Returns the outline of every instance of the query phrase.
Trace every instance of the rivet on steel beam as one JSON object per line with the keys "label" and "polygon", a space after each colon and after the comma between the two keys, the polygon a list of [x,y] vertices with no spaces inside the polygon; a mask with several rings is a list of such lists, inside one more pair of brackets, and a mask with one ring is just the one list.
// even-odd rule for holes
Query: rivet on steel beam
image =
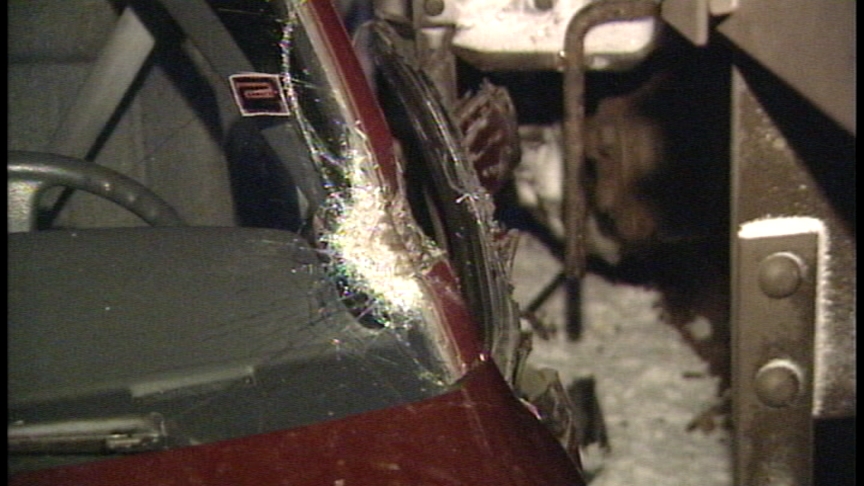
{"label": "rivet on steel beam", "polygon": [[426,0],[424,3],[424,10],[427,15],[431,16],[435,16],[439,15],[444,12],[445,4],[443,0]]}
{"label": "rivet on steel beam", "polygon": [[788,406],[798,397],[802,389],[802,373],[799,368],[794,362],[783,359],[775,359],[764,365],[756,374],[754,388],[757,396],[763,404],[771,407],[780,408]]}
{"label": "rivet on steel beam", "polygon": [[797,255],[787,252],[780,252],[768,256],[760,263],[758,277],[759,285],[764,294],[773,298],[782,298],[790,296],[798,290],[803,279],[803,263]]}

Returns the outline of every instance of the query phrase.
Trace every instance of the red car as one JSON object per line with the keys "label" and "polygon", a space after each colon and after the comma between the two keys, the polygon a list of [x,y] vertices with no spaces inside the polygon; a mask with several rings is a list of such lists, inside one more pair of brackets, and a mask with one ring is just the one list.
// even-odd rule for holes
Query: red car
{"label": "red car", "polygon": [[460,149],[459,132],[429,92],[430,86],[401,55],[395,38],[383,26],[374,31],[375,56],[406,109],[406,125],[429,151],[401,156],[337,14],[327,1],[244,1],[162,0],[121,5],[111,2],[10,2],[9,261],[9,483],[16,485],[584,485],[572,440],[566,402],[545,410],[529,404],[521,388],[525,353],[486,191]]}

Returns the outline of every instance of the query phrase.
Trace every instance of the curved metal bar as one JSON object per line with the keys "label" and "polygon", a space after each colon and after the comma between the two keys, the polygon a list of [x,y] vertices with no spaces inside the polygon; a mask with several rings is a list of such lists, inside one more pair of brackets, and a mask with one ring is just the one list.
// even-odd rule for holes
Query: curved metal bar
{"label": "curved metal bar", "polygon": [[13,232],[29,231],[35,229],[35,203],[40,194],[49,187],[61,186],[82,190],[107,199],[125,208],[153,226],[180,226],[185,225],[177,212],[167,203],[143,185],[124,175],[107,168],[78,159],[53,154],[15,151],[9,151],[7,171],[9,188],[8,197],[10,217],[8,231]]}
{"label": "curved metal bar", "polygon": [[588,5],[571,19],[566,32],[563,66],[564,70],[564,122],[565,154],[563,202],[563,211],[565,234],[565,273],[569,279],[578,279],[584,275],[586,253],[584,231],[587,211],[581,176],[585,148],[584,141],[584,123],[585,65],[584,40],[590,29],[606,22],[635,20],[640,18],[659,16],[659,4],[653,0],[605,0]]}

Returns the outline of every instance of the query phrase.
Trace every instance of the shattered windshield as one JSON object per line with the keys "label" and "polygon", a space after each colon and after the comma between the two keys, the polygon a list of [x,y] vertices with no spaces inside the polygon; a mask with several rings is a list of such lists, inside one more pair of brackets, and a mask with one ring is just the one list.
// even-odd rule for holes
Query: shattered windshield
{"label": "shattered windshield", "polygon": [[[75,188],[48,188],[39,200],[37,227],[10,235],[9,400],[10,466],[19,470],[67,463],[101,455],[197,444],[311,424],[426,398],[449,390],[461,374],[425,274],[443,254],[418,228],[397,189],[385,185],[361,121],[357,119],[321,28],[304,3],[165,1],[134,9],[111,2],[57,2],[40,10],[23,0],[10,2],[10,150],[63,155],[106,167],[136,180],[178,211],[186,226],[153,229],[121,207]],[[99,91],[120,63],[132,71],[110,109],[81,109],[112,102]],[[75,146],[61,142],[65,134],[89,132],[96,134]],[[36,84],[46,96],[26,96]],[[137,55],[121,48],[138,46]]]}
{"label": "shattered windshield", "polygon": [[328,192],[316,213],[317,231],[324,246],[333,252],[332,269],[340,285],[352,288],[355,310],[373,327],[401,328],[433,317],[424,315],[429,309],[421,276],[441,254],[423,234],[412,219],[405,203],[384,184],[378,166],[359,121],[354,119],[338,80],[331,82],[336,74],[321,63],[321,59],[297,54],[312,51],[314,44],[306,30],[297,28],[302,22],[287,22],[282,44],[290,86],[288,99],[294,111],[300,115],[297,120]]}

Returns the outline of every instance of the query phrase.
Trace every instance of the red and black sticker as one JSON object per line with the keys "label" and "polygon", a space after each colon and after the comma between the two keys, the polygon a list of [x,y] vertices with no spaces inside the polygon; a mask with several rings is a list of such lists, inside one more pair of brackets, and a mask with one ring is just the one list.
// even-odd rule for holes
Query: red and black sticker
{"label": "red and black sticker", "polygon": [[229,76],[229,80],[234,97],[242,116],[288,116],[290,113],[286,99],[280,75],[260,73],[243,73]]}

